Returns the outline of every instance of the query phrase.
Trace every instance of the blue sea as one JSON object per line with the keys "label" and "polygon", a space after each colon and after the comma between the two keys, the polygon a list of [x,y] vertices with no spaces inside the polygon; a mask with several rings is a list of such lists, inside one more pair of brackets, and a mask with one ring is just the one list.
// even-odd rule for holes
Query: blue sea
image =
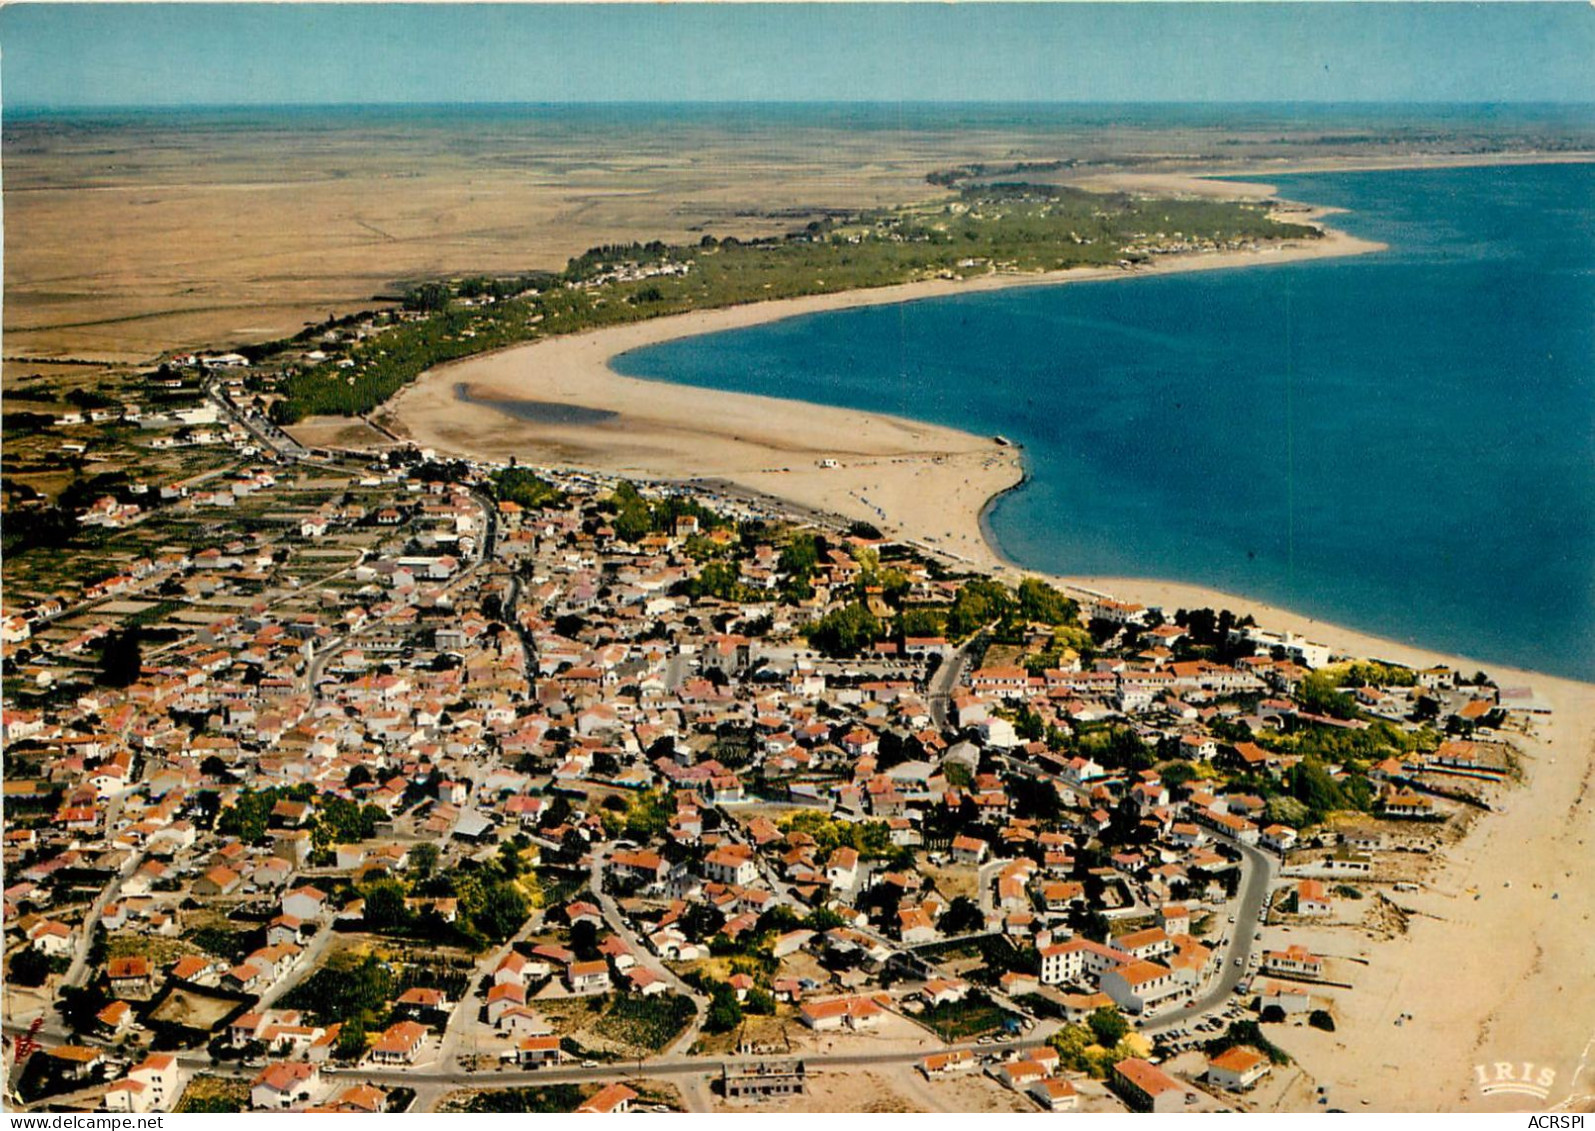
{"label": "blue sea", "polygon": [[1352,258],[971,295],[811,316],[636,350],[615,363],[627,375],[894,413],[1021,442],[1030,478],[991,507],[988,527],[1003,554],[1026,568],[1065,574],[1146,576],[1210,585],[1400,640],[1565,676],[1595,679],[1595,165],[1560,165],[1301,175],[1270,178],[1284,198],[1345,208],[1334,224],[1391,246],[1388,251]]}

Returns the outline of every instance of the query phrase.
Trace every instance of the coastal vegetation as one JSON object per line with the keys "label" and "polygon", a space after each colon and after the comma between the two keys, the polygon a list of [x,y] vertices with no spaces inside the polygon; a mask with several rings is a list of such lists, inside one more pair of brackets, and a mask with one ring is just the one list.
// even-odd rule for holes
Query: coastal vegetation
{"label": "coastal vegetation", "polygon": [[[1132,266],[1157,256],[1250,246],[1260,241],[1317,237],[1315,227],[1277,220],[1259,203],[1095,193],[1053,185],[993,183],[969,187],[930,202],[817,220],[784,235],[743,240],[705,235],[697,244],[634,243],[598,246],[572,259],[560,275],[524,274],[512,277],[425,281],[407,290],[402,312],[343,352],[284,369],[272,420],[286,425],[317,414],[360,415],[371,411],[428,368],[520,342],[690,311],[941,278],[1038,273],[1076,267]],[[251,348],[256,360],[295,349],[319,337],[319,326],[293,338]]]}

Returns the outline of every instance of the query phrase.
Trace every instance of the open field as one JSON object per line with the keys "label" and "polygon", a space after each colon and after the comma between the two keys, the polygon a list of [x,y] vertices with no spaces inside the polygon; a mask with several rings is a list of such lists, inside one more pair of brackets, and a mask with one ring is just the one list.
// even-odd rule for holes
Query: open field
{"label": "open field", "polygon": [[645,117],[632,107],[510,108],[471,111],[233,113],[9,116],[4,126],[6,244],[4,325],[7,357],[140,361],[165,350],[269,339],[329,314],[363,308],[407,281],[458,274],[560,269],[571,256],[602,243],[777,234],[833,212],[909,202],[940,194],[926,174],[971,163],[1066,162],[1061,179],[1087,178],[1116,170],[1169,171],[1193,167],[1272,171],[1274,162],[1382,161],[1395,154],[1595,147],[1565,123],[1503,122],[1438,129],[1418,122],[1393,124],[1386,135],[1370,136],[1365,124],[1324,122],[1311,128],[1275,119],[1238,120],[1235,115],[1155,128],[1083,111],[1045,110],[1021,120],[975,111],[930,114],[877,108],[800,122],[778,109],[676,108]]}

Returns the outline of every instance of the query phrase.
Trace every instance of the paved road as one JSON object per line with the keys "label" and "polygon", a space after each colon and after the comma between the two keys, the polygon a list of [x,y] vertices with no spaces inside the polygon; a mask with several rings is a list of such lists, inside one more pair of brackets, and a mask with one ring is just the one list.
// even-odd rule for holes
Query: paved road
{"label": "paved road", "polygon": [[[756,1064],[768,1058],[668,1056],[650,1060],[623,1060],[596,1068],[573,1067],[476,1072],[416,1069],[323,1069],[340,1081],[367,1081],[378,1084],[415,1086],[419,1079],[455,1086],[505,1087],[539,1083],[576,1083],[611,1081],[619,1077],[644,1077],[719,1074],[724,1067]],[[811,1070],[915,1063],[930,1053],[962,1048],[982,1054],[1001,1054],[1011,1050],[1039,1048],[1046,1041],[1034,1036],[980,1046],[973,1043],[876,1052],[848,1053],[807,1053],[795,1055]]]}
{"label": "paved road", "polygon": [[331,944],[336,933],[329,922],[322,925],[309,946],[295,961],[292,967],[261,997],[254,1009],[259,1012],[272,1008],[279,999],[320,966],[320,960]]}
{"label": "paved road", "polygon": [[686,983],[673,971],[661,962],[649,961],[651,953],[646,943],[637,936],[621,913],[614,899],[603,888],[604,863],[610,849],[605,846],[593,850],[590,867],[590,887],[597,900],[606,923],[626,944],[639,964],[659,975],[677,992],[693,1002],[695,1011],[692,1021],[664,1052],[666,1056],[684,1052],[697,1040],[711,1001]]}
{"label": "paved road", "polygon": [[968,661],[969,653],[985,634],[983,629],[967,641],[942,663],[930,680],[928,688],[928,700],[933,722],[938,730],[946,730],[951,697],[962,676]]}
{"label": "paved road", "polygon": [[[106,906],[114,901],[124,882],[140,867],[147,855],[145,850],[141,849],[130,855],[119,870],[107,883],[93,902],[79,929],[71,963],[61,982],[61,986],[77,986],[82,984],[88,967],[87,961],[97,926]],[[52,1015],[57,1012],[52,1006]]]}
{"label": "paved road", "polygon": [[1222,1009],[1230,1001],[1234,987],[1251,973],[1249,961],[1256,944],[1254,936],[1261,928],[1259,917],[1278,867],[1275,857],[1254,847],[1226,840],[1241,853],[1243,874],[1229,948],[1220,955],[1222,971],[1216,983],[1192,1005],[1163,1014],[1141,1026],[1143,1032],[1154,1034]]}

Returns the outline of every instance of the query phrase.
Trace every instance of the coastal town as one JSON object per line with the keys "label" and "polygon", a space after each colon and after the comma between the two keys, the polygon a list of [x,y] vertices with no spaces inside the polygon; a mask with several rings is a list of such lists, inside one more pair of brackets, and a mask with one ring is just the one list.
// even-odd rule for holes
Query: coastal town
{"label": "coastal town", "polygon": [[[1444,851],[1483,815],[1515,804],[1525,741],[1551,712],[1536,690],[1473,672],[1354,656],[1224,609],[1153,607],[1031,576],[1010,585],[933,546],[842,516],[795,512],[726,482],[637,480],[527,461],[473,460],[385,435],[359,448],[300,442],[276,412],[283,360],[183,352],[54,414],[33,413],[7,441],[7,547],[4,628],[6,1066],[11,1104],[70,1111],[711,1111],[778,1103],[786,1110],[1205,1111],[1343,1108],[1308,1069],[1375,974],[1364,941],[1403,932]],[[404,316],[381,312],[330,327],[295,360],[335,373]],[[19,485],[18,473],[75,470],[56,498]]]}

